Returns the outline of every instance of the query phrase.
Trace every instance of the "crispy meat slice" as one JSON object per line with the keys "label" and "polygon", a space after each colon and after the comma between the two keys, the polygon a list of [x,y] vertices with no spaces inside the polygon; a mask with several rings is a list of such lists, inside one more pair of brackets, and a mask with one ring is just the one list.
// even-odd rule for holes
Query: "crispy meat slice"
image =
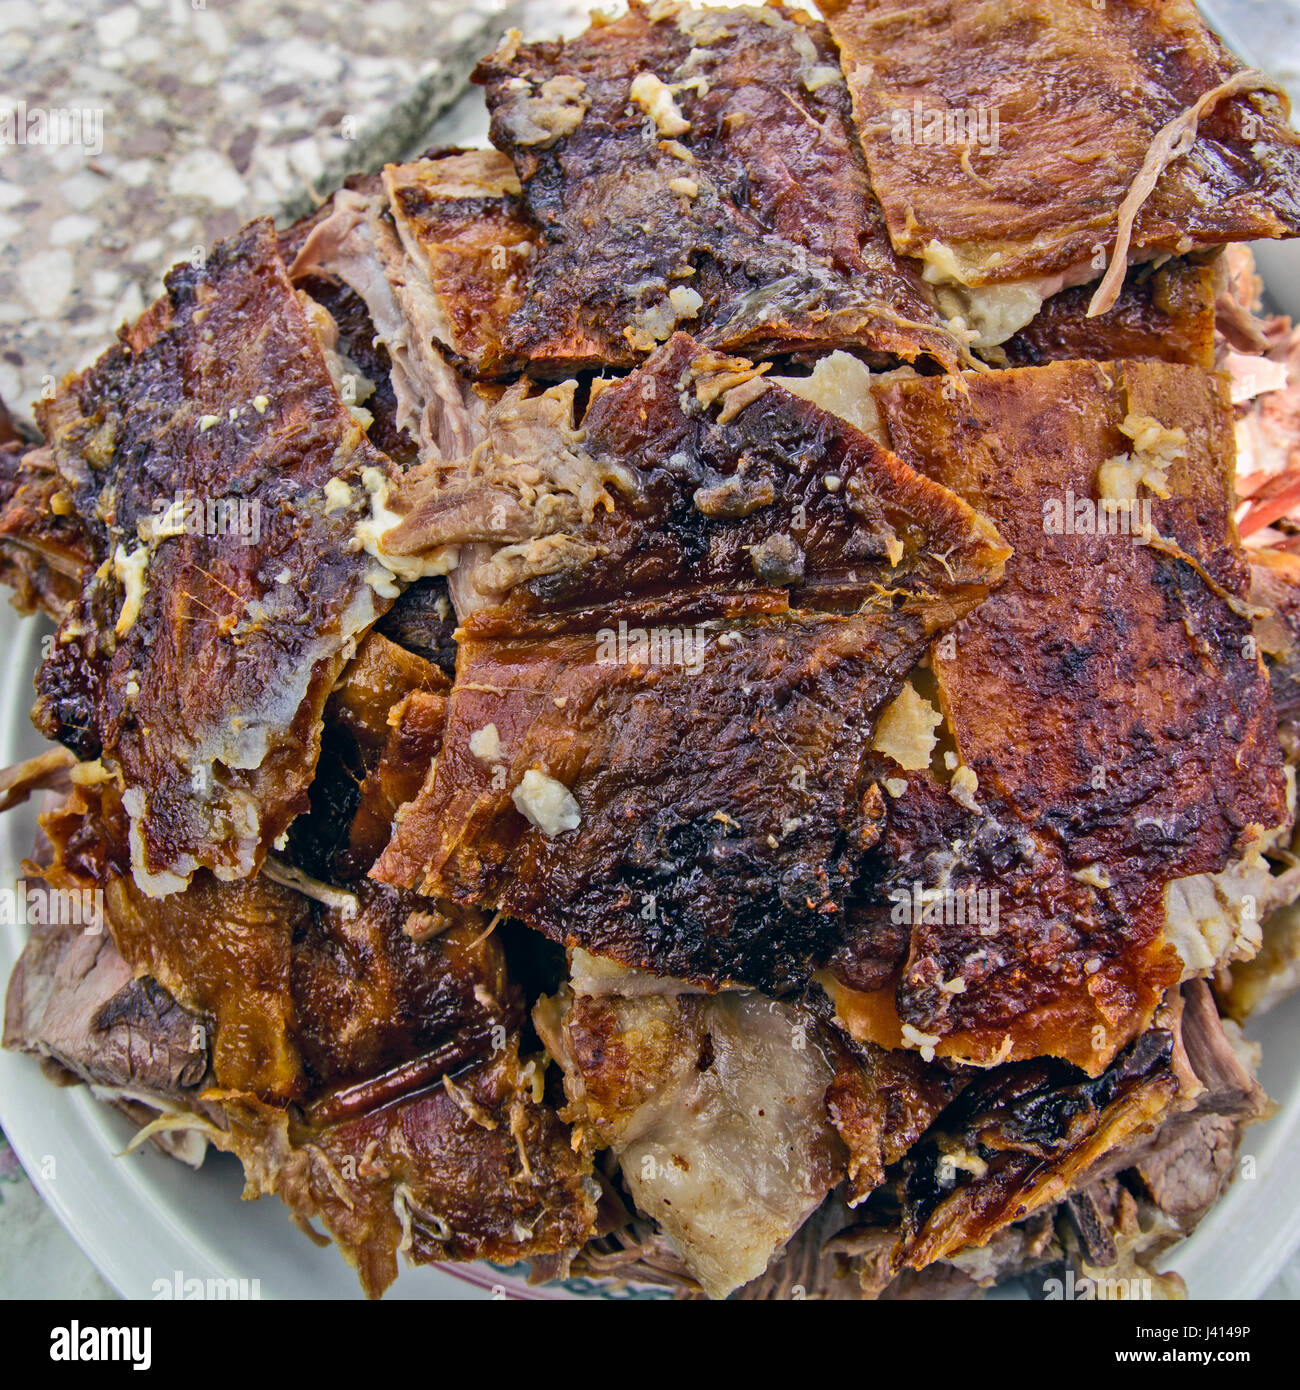
{"label": "crispy meat slice", "polygon": [[[900,962],[894,933],[875,931],[897,967],[894,1028],[876,1037],[888,1001],[847,1000],[860,1034],[896,1047],[900,1026],[941,1054],[986,1061],[1052,1053],[1095,1073],[1148,1024],[1160,994],[1185,968],[1166,935],[1165,884],[1187,876],[1218,873],[1287,819],[1285,786],[1267,681],[1243,607],[1247,570],[1231,524],[1231,417],[1220,380],[1193,368],[1153,363],[1073,364],[972,376],[954,402],[922,380],[886,383],[876,394],[894,448],[908,461],[961,493],[995,520],[1014,548],[1003,585],[931,655],[939,693],[965,774],[967,805],[948,808],[924,775],[908,775],[905,795],[927,798],[914,812],[915,856],[903,869],[925,890],[942,884],[1003,894],[997,914],[953,919],[942,907],[909,924],[908,957]],[[1137,469],[1170,497],[1149,500],[1153,537],[1146,543],[1098,506],[1099,486],[1119,497]],[[1160,421],[1179,422],[1181,443]]]}
{"label": "crispy meat slice", "polygon": [[561,375],[588,367],[630,365],[688,320],[711,346],[760,354],[852,345],[883,358],[929,357],[951,366],[961,351],[918,276],[894,256],[850,130],[849,99],[825,26],[780,7],[725,9],[634,3],[626,17],[596,25],[574,40],[523,45],[515,32],[476,71],[492,113],[491,139],[515,161],[527,215],[539,230],[539,250],[529,270],[528,293],[509,319],[504,345],[542,375]]}
{"label": "crispy meat slice", "polygon": [[476,504],[469,510],[457,501],[462,493],[429,475],[406,478],[391,505],[404,519],[383,537],[390,552],[417,556],[441,545],[469,540],[506,542],[469,573],[456,572],[461,619],[476,633],[516,631],[521,620],[600,627],[608,620],[722,614],[746,593],[749,607],[779,611],[787,605],[851,610],[884,588],[973,595],[998,579],[1007,550],[993,527],[957,497],[906,467],[870,437],[808,399],[810,377],[769,383],[748,359],[724,357],[677,333],[640,370],[600,390],[576,431],[571,413],[572,382],[532,398],[508,395],[492,414],[490,439],[466,488]]}
{"label": "crispy meat slice", "polygon": [[844,61],[863,149],[897,251],[925,259],[927,278],[960,286],[1010,285],[1045,296],[1064,285],[1096,279],[1110,257],[1120,275],[1126,260],[1268,237],[1294,236],[1300,228],[1300,140],[1289,127],[1287,98],[1275,84],[1245,70],[1206,27],[1191,0],[1112,0],[1100,8],[1081,0],[1056,0],[1028,9],[991,3],[955,4],[947,0],[829,0],[825,8]]}
{"label": "crispy meat slice", "polygon": [[1114,1264],[1118,1252],[1088,1240],[1089,1208],[1115,1174],[1159,1209],[1167,1235],[1190,1232],[1221,1193],[1231,1173],[1242,1126],[1268,1113],[1268,1100],[1253,1077],[1259,1054],[1225,1031],[1206,984],[1194,980],[1162,1009],[1153,1028],[1139,1036],[1100,1076],[1089,1079],[1072,1067],[1042,1059],[993,1068],[972,1080],[901,1163],[902,1235],[890,1254],[890,1267],[920,1268],[987,1241],[1013,1222],[1069,1198],[1071,1219],[1084,1237],[1085,1257],[1095,1264]]}
{"label": "crispy meat slice", "polygon": [[827,1045],[835,1061],[835,1074],[826,1094],[826,1110],[849,1154],[847,1204],[853,1207],[867,1198],[885,1179],[885,1170],[900,1161],[964,1085],[968,1077],[925,1063],[914,1051],[885,1049],[870,1043],[853,1043],[828,1032]]}
{"label": "crispy meat slice", "polygon": [[443,317],[431,325],[433,336],[454,362],[479,376],[492,377],[525,365],[510,354],[503,342],[511,316],[525,300],[532,261],[536,253],[535,232],[520,206],[520,184],[509,158],[494,150],[458,150],[428,155],[411,163],[387,166],[382,175],[392,217],[410,265],[419,269],[431,288]]}
{"label": "crispy meat slice", "polygon": [[417,794],[441,745],[450,680],[440,667],[375,630],[367,635],[327,703],[325,735],[317,775],[310,789],[310,809],[292,825],[286,853],[293,864],[313,876],[332,883],[349,883],[363,877],[388,842],[397,810]]}
{"label": "crispy meat slice", "polygon": [[135,978],[107,933],[90,931],[78,925],[35,925],[9,982],[5,1001],[3,1047],[49,1059],[84,1082],[172,1101],[193,1095],[209,1071],[207,1019],[182,1007],[151,977]]}
{"label": "crispy meat slice", "polygon": [[1154,270],[1144,266],[1129,277],[1112,309],[1092,319],[1086,314],[1092,291],[1087,285],[1067,288],[1047,299],[1034,318],[1001,346],[1008,366],[1037,366],[1051,361],[1086,360],[1151,359],[1211,368],[1215,365],[1216,277],[1215,267],[1175,258]]}
{"label": "crispy meat slice", "polygon": [[131,826],[132,868],[142,889],[157,895],[179,890],[201,866],[228,878],[248,877],[305,802],[319,747],[321,708],[353,644],[398,593],[392,573],[356,542],[374,489],[393,471],[339,399],[313,319],[287,278],[269,221],[259,221],[217,246],[203,267],[178,266],[167,278],[167,293],[98,362],[37,408],[66,497],[91,534],[95,571],[88,577],[39,673],[36,719],[42,731],[121,774]]}
{"label": "crispy meat slice", "polygon": [[125,820],[111,783],[97,788],[76,787],[63,806],[41,818],[54,860],[38,872],[55,888],[102,890],[106,925],[129,970],[158,984],[207,1023],[212,1037],[212,1084],[272,1101],[307,1100],[331,1113],[349,1113],[378,1096],[398,1094],[481,1055],[520,1021],[522,1001],[505,976],[504,952],[475,914],[457,913],[453,921],[434,903],[363,880],[349,890],[332,889],[273,862],[253,880],[223,883],[207,872],[196,874],[185,892],[157,900],[140,891],[124,864]]}
{"label": "crispy meat slice", "polygon": [[236,1095],[221,1098],[221,1128],[210,1135],[215,1145],[240,1156],[246,1175],[245,1197],[278,1194],[301,1226],[319,1219],[356,1269],[367,1296],[378,1297],[396,1277],[399,1252],[415,1265],[445,1260],[486,1259],[506,1263],[577,1249],[593,1231],[596,1213],[589,1161],[574,1151],[567,1128],[540,1098],[542,1076],[537,1061],[520,1062],[517,1038],[512,1037],[490,1057],[407,1096],[332,1125],[300,1126],[288,1114]]}
{"label": "crispy meat slice", "polygon": [[884,815],[880,789],[863,776],[874,721],[924,649],[937,610],[926,602],[886,600],[854,616],[795,613],[676,633],[691,644],[688,665],[671,655],[672,636],[661,631],[662,655],[620,658],[616,632],[464,642],[441,753],[421,793],[405,811],[373,875],[382,881],[505,911],[545,934],[631,965],[706,983],[741,981],[778,992],[798,986],[839,935],[844,900]]}
{"label": "crispy meat slice", "polygon": [[346,404],[359,407],[372,417],[365,431],[372,444],[402,468],[412,466],[418,458],[417,443],[409,431],[397,423],[398,403],[392,380],[392,366],[388,351],[377,335],[365,302],[349,285],[331,275],[304,275],[294,284],[328,312],[338,330],[337,364],[341,369],[341,393]]}
{"label": "crispy meat slice", "polygon": [[842,1154],[825,1114],[824,1096],[833,1073],[808,1010],[745,990],[704,996],[674,981],[623,971],[624,985],[602,970],[599,996],[582,993],[581,963],[575,958],[575,989],[542,1001],[534,1012],[539,1032],[562,1067],[570,1105],[563,1113],[591,1147],[612,1147],[636,1207],[653,1218],[709,1297],[721,1298],[759,1276],[834,1185],[842,1168]]}
{"label": "crispy meat slice", "polygon": [[917,1269],[971,1245],[981,1245],[998,1230],[1030,1212],[1048,1206],[1102,1173],[1095,1171],[1116,1150],[1156,1131],[1175,1105],[1189,1105],[1172,1066],[1174,1039],[1171,1032],[1155,1029],[1142,1034],[1099,1078],[1082,1078],[1056,1063],[1028,1062],[996,1069],[971,1083],[936,1124],[935,1131],[909,1154],[903,1165],[904,1236],[894,1258]]}

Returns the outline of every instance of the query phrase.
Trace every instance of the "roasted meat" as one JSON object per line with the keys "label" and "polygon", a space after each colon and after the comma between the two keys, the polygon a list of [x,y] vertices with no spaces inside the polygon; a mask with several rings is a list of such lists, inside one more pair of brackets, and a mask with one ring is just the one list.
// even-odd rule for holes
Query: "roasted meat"
{"label": "roasted meat", "polygon": [[[1246,567],[1231,522],[1231,417],[1218,380],[1196,369],[1149,363],[1071,364],[970,377],[951,401],[940,383],[898,381],[876,391],[891,442],[903,457],[987,511],[1014,547],[1003,584],[931,654],[939,701],[952,732],[953,800],[930,786],[925,773],[908,776],[896,813],[910,823],[889,862],[887,890],[911,902],[910,882],[927,891],[940,884],[998,909],[953,916],[942,901],[910,917],[904,941],[878,922],[884,906],[847,951],[860,962],[882,948],[895,965],[897,1016],[845,995],[859,1031],[891,1046],[909,1036],[943,1055],[1018,1058],[1051,1052],[1096,1073],[1148,1023],[1164,989],[1187,968],[1210,966],[1166,929],[1165,886],[1172,880],[1221,871],[1289,822],[1284,778],[1266,675],[1246,615]],[[1172,435],[1159,419],[1184,421]]]}
{"label": "roasted meat", "polygon": [[522,44],[514,33],[477,69],[492,115],[491,138],[514,161],[526,214],[538,231],[537,251],[527,270],[527,292],[503,330],[504,347],[545,377],[589,367],[630,365],[685,323],[713,348],[767,354],[852,345],[883,359],[957,361],[961,351],[917,274],[894,255],[851,132],[848,95],[825,26],[777,6],[725,9],[633,3],[628,14],[564,43]]}
{"label": "roasted meat", "polygon": [[351,544],[370,507],[370,491],[393,471],[340,399],[313,321],[286,276],[269,222],[259,222],[217,247],[202,268],[180,267],[169,276],[167,294],[95,365],[38,409],[67,506],[83,522],[93,564],[38,676],[37,722],[43,731],[120,775],[131,827],[132,869],[141,888],[152,895],[178,891],[200,867],[229,878],[248,876],[304,804],[319,746],[321,709],[349,649],[398,592],[392,575],[372,553]]}
{"label": "roasted meat", "polygon": [[1091,310],[1102,313],[1114,302],[1129,257],[1141,259],[1268,237],[1294,236],[1300,228],[1300,140],[1288,125],[1289,105],[1281,87],[1230,56],[1204,24],[1191,0],[1054,0],[1030,9],[996,3],[954,4],[949,0],[829,0],[825,8],[843,59],[863,150],[896,250],[923,259],[930,281],[955,287],[1005,286],[1002,296],[965,296],[967,309],[1007,323],[1059,288],[1095,279],[1112,266]]}

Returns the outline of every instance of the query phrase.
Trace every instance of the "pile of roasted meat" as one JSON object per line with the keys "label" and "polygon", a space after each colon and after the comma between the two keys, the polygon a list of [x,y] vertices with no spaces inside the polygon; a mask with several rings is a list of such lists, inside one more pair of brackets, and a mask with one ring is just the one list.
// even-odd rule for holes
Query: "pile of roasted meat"
{"label": "pile of roasted meat", "polygon": [[54,747],[0,778],[0,805],[42,796],[41,836],[25,872],[52,894],[102,893],[106,933],[55,920],[36,927],[8,988],[4,1041],[136,1116],[142,1136],[195,1163],[209,1144],[242,1160],[249,1196],[277,1194],[303,1229],[335,1240],[373,1296],[409,1261],[526,1261],[536,1281],[576,1274],[712,1297],[956,1297],[1019,1274],[1039,1294],[1063,1270],[1108,1289],[1178,1294],[1154,1262],[1213,1206],[1232,1176],[1243,1126],[1269,1112],[1240,1023],[1300,983],[1300,861],[1292,851],[1300,706],[1300,353],[1288,323],[1265,313],[1245,241],[1300,233],[1300,147],[1279,88],[1226,53],[1187,0],[1049,0],[1035,4],[834,0],[825,23],[788,9],[639,4],[568,42],[505,41],[479,68],[495,149],[443,149],[355,180],[294,227],[259,220],[168,275],[165,294],[103,356],[35,407],[43,439],[0,446],[0,566],[20,608],[53,619],[32,718]]}

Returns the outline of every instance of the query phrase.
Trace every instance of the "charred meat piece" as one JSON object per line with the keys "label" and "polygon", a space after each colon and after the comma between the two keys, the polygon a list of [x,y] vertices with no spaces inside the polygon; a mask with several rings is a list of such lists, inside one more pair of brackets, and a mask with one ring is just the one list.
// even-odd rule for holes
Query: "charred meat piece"
{"label": "charred meat piece", "polygon": [[209,1070],[207,1019],[182,1007],[152,978],[135,978],[106,932],[73,925],[36,925],[10,979],[5,1002],[3,1047],[47,1058],[85,1082],[175,1101],[193,1094]]}
{"label": "charred meat piece", "polygon": [[49,450],[14,442],[0,445],[0,579],[15,590],[13,604],[23,613],[43,612],[57,622],[61,620],[76,599],[93,564],[90,539],[62,489],[62,481],[55,470]]}
{"label": "charred meat piece", "polygon": [[[571,387],[516,401],[511,393],[494,412],[490,434],[465,495],[440,477],[410,475],[391,505],[404,519],[383,538],[392,553],[416,556],[448,543],[502,541],[478,566],[464,562],[452,576],[461,620],[475,633],[512,633],[520,624],[601,627],[619,619],[708,617],[738,611],[780,611],[787,606],[851,611],[883,589],[942,595],[967,603],[998,579],[1007,549],[993,527],[955,495],[903,465],[876,441],[805,396],[810,378],[768,382],[748,359],[722,357],[678,333],[639,370],[599,391],[576,431],[569,411]],[[474,496],[477,529],[464,529],[463,495]],[[855,362],[857,390],[865,397],[870,375]]]}
{"label": "charred meat piece", "polygon": [[885,1179],[885,1170],[900,1161],[964,1085],[967,1077],[924,1063],[916,1053],[835,1039],[829,1043],[835,1062],[835,1075],[825,1097],[828,1114],[848,1152],[848,1204],[852,1206],[866,1199]]}
{"label": "charred meat piece", "polygon": [[397,400],[391,378],[391,360],[382,341],[378,340],[366,304],[354,290],[333,276],[307,275],[295,282],[297,287],[328,312],[338,329],[337,353],[342,370],[339,385],[344,404],[363,408],[372,418],[365,431],[372,444],[401,467],[411,466],[418,459],[417,443],[409,432],[397,424]]}
{"label": "charred meat piece", "polygon": [[1300,231],[1300,141],[1288,125],[1288,103],[1275,83],[1242,67],[1206,28],[1191,0],[1115,0],[1096,8],[1085,0],[1054,0],[1031,9],[991,4],[955,5],[946,0],[829,0],[829,23],[843,56],[863,150],[896,250],[924,259],[929,279],[959,286],[1009,286],[1041,298],[1064,286],[1095,279],[1110,260],[1115,269],[1093,308],[1108,309],[1127,261]]}
{"label": "charred meat piece", "polygon": [[998,1069],[970,1084],[936,1124],[935,1133],[915,1148],[904,1162],[904,1237],[899,1254],[907,1265],[917,1269],[972,1244],[980,1244],[1004,1225],[1067,1195],[1109,1152],[1155,1132],[1180,1097],[1180,1083],[1171,1065],[1174,1041],[1170,1033],[1155,1029],[1140,1036],[1099,1078],[1079,1080],[1070,1069],[1034,1061]]}
{"label": "charred meat piece", "polygon": [[[501,945],[478,918],[464,913],[454,923],[441,916],[431,903],[363,881],[356,889],[356,907],[332,907],[316,903],[308,916],[298,919],[291,951],[290,974],[297,1043],[313,1087],[334,1087],[386,1077],[389,1090],[398,1082],[391,1074],[411,1062],[436,1060],[435,1077],[491,1052],[494,1030],[498,1039],[517,1029],[522,1017],[521,999],[508,980]],[[358,1096],[336,1096],[334,1109],[358,1105]]]}
{"label": "charred meat piece", "polygon": [[953,932],[945,912],[911,927],[909,952],[897,996],[900,1021],[948,1055],[986,1060],[1052,1053],[1095,1072],[1148,1023],[1161,989],[1177,980],[1184,963],[1165,936],[1165,885],[1184,876],[1217,873],[1287,820],[1284,781],[1266,677],[1243,606],[1247,568],[1231,527],[1231,417],[1220,380],[1193,368],[1153,363],[1077,364],[972,376],[954,402],[925,380],[889,383],[876,392],[894,449],[990,515],[1015,549],[1003,584],[931,656],[970,803],[961,829],[919,815],[917,832],[942,858],[945,835],[961,839],[964,884],[1008,893],[997,921],[976,920]]}
{"label": "charred meat piece", "polygon": [[300,1126],[285,1111],[235,1099],[228,1101],[213,1143],[240,1156],[246,1172],[246,1196],[279,1195],[300,1225],[319,1220],[356,1268],[367,1295],[377,1297],[396,1278],[398,1253],[415,1263],[482,1258],[505,1263],[575,1250],[592,1233],[596,1213],[587,1161],[574,1152],[567,1129],[539,1099],[541,1078],[536,1061],[521,1063],[513,1037],[487,1059],[398,1100],[332,1125]]}
{"label": "charred meat piece", "polygon": [[383,178],[391,216],[410,263],[421,272],[431,288],[443,317],[430,325],[433,337],[455,362],[477,376],[491,377],[527,365],[511,356],[504,343],[510,318],[526,298],[531,263],[536,254],[535,233],[520,204],[520,185],[509,158],[493,150],[458,150],[430,155],[411,163],[386,167]]}
{"label": "charred meat piece", "polygon": [[406,810],[373,874],[382,881],[506,912],[551,937],[639,967],[704,983],[746,982],[778,993],[800,985],[839,937],[845,899],[883,818],[882,792],[864,774],[874,721],[924,649],[946,606],[884,598],[854,617],[803,613],[674,631],[659,629],[659,652],[619,653],[617,632],[464,642],[441,754],[420,795]]}
{"label": "charred meat piece", "polygon": [[366,636],[327,703],[321,759],[310,792],[310,809],[291,826],[287,851],[293,863],[310,875],[329,882],[349,883],[364,876],[388,842],[398,809],[417,794],[441,745],[450,681],[441,669],[420,655],[374,630]]}
{"label": "charred meat piece", "polygon": [[434,577],[417,581],[406,588],[377,625],[377,631],[394,642],[439,667],[449,678],[454,676],[456,656],[456,616],[452,608],[446,578]]}
{"label": "charred meat piece", "polygon": [[1092,291],[1087,285],[1065,289],[1047,299],[1032,320],[1001,345],[1009,366],[1037,366],[1051,361],[1149,359],[1213,368],[1215,361],[1215,267],[1177,259],[1156,268],[1134,268],[1112,309],[1092,319],[1086,314]]}
{"label": "charred meat piece", "polygon": [[574,987],[535,1009],[538,1029],[564,1070],[569,1106],[563,1113],[591,1145],[613,1148],[637,1208],[654,1219],[706,1292],[717,1299],[759,1276],[835,1184],[842,1165],[838,1143],[826,1118],[824,1096],[833,1074],[808,1010],[745,990],[706,996],[671,980],[601,967],[586,981],[576,951]]}
{"label": "charred meat piece", "polygon": [[528,270],[527,295],[508,321],[504,346],[541,375],[562,375],[588,367],[631,365],[684,322],[714,347],[766,354],[852,345],[883,359],[931,357],[951,367],[961,353],[918,276],[895,258],[850,128],[849,99],[825,26],[777,6],[732,10],[635,3],[625,17],[595,26],[574,40],[523,45],[511,34],[474,75],[487,89],[492,141],[514,159],[527,215],[538,229],[539,252]]}
{"label": "charred meat piece", "polygon": [[200,867],[245,878],[305,803],[319,748],[322,707],[351,642],[369,627],[397,592],[391,573],[353,540],[370,507],[369,492],[393,472],[339,398],[314,321],[287,278],[269,222],[261,220],[217,246],[201,270],[182,265],[167,277],[167,293],[99,361],[38,408],[64,493],[91,533],[95,563],[38,676],[36,719],[44,732],[121,773],[131,825],[132,870],[149,893],[177,892]]}

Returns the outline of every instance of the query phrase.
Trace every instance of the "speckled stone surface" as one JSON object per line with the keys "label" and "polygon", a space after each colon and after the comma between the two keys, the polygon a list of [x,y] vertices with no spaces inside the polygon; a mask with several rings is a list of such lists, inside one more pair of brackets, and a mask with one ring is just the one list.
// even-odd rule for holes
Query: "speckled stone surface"
{"label": "speckled stone surface", "polygon": [[435,119],[462,92],[470,67],[520,15],[517,0],[277,0],[0,0],[0,396],[18,419],[30,419],[30,401],[66,372],[94,360],[122,320],[136,315],[158,293],[162,271],[254,215],[299,215],[352,171],[373,168],[422,146]]}

